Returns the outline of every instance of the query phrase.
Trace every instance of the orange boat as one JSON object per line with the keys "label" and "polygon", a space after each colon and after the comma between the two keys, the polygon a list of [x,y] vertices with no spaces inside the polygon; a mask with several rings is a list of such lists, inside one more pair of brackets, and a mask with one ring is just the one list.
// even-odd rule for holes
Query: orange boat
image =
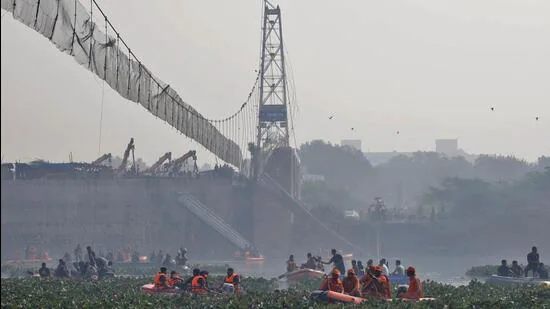
{"label": "orange boat", "polygon": [[326,274],[322,271],[313,269],[304,268],[306,269],[301,269],[290,272],[286,274],[286,276],[287,280],[292,281],[296,281],[309,280],[321,278]]}
{"label": "orange boat", "polygon": [[344,303],[360,304],[367,301],[367,299],[359,297],[356,297],[345,294],[332,291],[326,291],[316,290],[318,291],[314,291],[311,295],[312,298],[322,301],[330,301]]}
{"label": "orange boat", "polygon": [[176,288],[163,288],[155,287],[154,284],[146,284],[141,287],[141,291],[144,293],[149,294],[172,295],[175,295],[183,292],[183,290]]}

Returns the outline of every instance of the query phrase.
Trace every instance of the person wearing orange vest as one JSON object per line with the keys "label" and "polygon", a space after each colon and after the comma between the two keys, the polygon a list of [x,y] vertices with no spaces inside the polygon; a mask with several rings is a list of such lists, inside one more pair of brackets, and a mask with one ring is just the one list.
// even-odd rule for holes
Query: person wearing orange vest
{"label": "person wearing orange vest", "polygon": [[416,275],[415,268],[411,266],[407,268],[406,273],[409,278],[409,286],[407,291],[402,298],[411,299],[417,300],[424,297],[423,293],[422,284],[420,280]]}
{"label": "person wearing orange vest", "polygon": [[168,280],[168,285],[171,287],[175,287],[182,288],[183,283],[183,279],[180,276],[176,271],[171,271],[170,276],[170,277]]}
{"label": "person wearing orange vest", "polygon": [[191,292],[195,294],[206,294],[208,291],[206,280],[204,276],[199,274],[199,275],[193,277],[192,281],[191,282]]}
{"label": "person wearing orange vest", "polygon": [[[382,274],[383,270],[381,266],[375,266],[371,267],[365,276],[362,281],[367,282],[363,289],[364,296],[368,296],[375,299],[391,299],[391,285],[388,277]],[[364,278],[370,275],[370,279],[366,280]]]}
{"label": "person wearing orange vest", "polygon": [[236,294],[240,293],[240,279],[239,275],[234,273],[234,269],[232,268],[228,268],[227,271],[227,275],[224,279],[224,283],[232,284],[234,288],[234,293]]}
{"label": "person wearing orange vest", "polygon": [[352,296],[359,297],[361,296],[360,289],[360,283],[353,269],[348,269],[347,276],[342,280],[344,292],[345,293]]}
{"label": "person wearing orange vest", "polygon": [[157,288],[169,288],[168,279],[166,273],[167,269],[165,267],[161,267],[160,269],[160,273],[159,271],[154,278],[154,286]]}
{"label": "person wearing orange vest", "polygon": [[340,273],[340,271],[336,268],[334,268],[331,273],[331,277],[328,277],[323,281],[321,285],[320,290],[327,291],[332,291],[340,293],[344,292],[343,282],[339,279]]}

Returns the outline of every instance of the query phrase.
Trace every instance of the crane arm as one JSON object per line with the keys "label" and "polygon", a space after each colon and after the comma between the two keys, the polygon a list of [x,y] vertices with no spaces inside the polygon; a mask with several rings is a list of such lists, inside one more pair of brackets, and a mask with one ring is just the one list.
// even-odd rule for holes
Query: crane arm
{"label": "crane arm", "polygon": [[104,161],[109,160],[113,157],[112,156],[111,153],[106,153],[91,163],[93,165],[99,165],[103,163]]}
{"label": "crane arm", "polygon": [[171,152],[167,152],[156,161],[151,167],[143,172],[150,173],[156,172],[159,167],[167,160],[171,160]]}
{"label": "crane arm", "polygon": [[134,139],[132,138],[131,137],[130,141],[127,146],[123,157],[122,162],[118,168],[119,173],[120,172],[125,170],[127,166],[128,160],[129,155],[131,150],[133,150],[135,146],[134,145]]}

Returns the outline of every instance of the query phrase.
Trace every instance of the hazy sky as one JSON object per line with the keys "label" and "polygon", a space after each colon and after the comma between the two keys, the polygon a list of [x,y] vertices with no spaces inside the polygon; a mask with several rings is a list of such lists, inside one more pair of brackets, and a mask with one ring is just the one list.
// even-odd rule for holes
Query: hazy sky
{"label": "hazy sky", "polygon": [[[458,138],[460,147],[468,152],[510,154],[532,160],[543,154],[550,155],[550,0],[431,0],[359,1],[281,0],[283,30],[299,108],[295,126],[298,143],[319,138],[336,142],[342,139],[362,139],[364,151],[399,151],[432,150],[436,138]],[[240,107],[253,83],[259,62],[261,5],[259,0],[208,1],[156,0],[100,0],[100,4],[138,57],[160,78],[172,85],[184,99],[209,118],[222,118]],[[3,161],[43,158],[53,161],[66,161],[71,151],[75,161],[89,161],[98,156],[101,81],[40,35],[2,11],[1,32],[1,147]],[[124,100],[106,85],[101,151],[121,155],[130,137],[136,138],[136,157],[143,157],[149,164],[168,150],[178,155],[197,145],[134,103]]]}

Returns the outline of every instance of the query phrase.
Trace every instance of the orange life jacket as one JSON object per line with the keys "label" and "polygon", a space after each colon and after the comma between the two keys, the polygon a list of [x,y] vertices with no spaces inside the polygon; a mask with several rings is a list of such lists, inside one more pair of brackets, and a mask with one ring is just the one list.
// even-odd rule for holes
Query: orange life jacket
{"label": "orange life jacket", "polygon": [[411,299],[419,299],[423,297],[422,284],[418,278],[416,277],[410,277],[409,280],[409,287],[407,292],[405,293],[404,298]]}
{"label": "orange life jacket", "polygon": [[161,282],[161,278],[164,277],[166,283],[166,274],[164,273],[158,272],[154,278],[154,283],[155,287],[164,287],[162,283]]}
{"label": "orange life jacket", "polygon": [[168,285],[172,287],[182,281],[182,278],[178,277],[180,276],[176,276],[174,277],[170,277],[168,280]]}
{"label": "orange life jacket", "polygon": [[384,291],[380,291],[380,296],[390,299],[392,298],[391,289],[392,289],[391,284],[388,277],[385,275],[381,275],[379,279],[379,281],[382,285],[384,287]]}
{"label": "orange life jacket", "polygon": [[235,273],[230,276],[226,276],[224,280],[224,284],[225,283],[233,284],[235,293],[239,293],[240,291],[239,283],[234,279],[236,279],[240,277]]}
{"label": "orange life jacket", "polygon": [[191,282],[191,291],[194,293],[201,294],[205,294],[207,291],[206,287],[201,285],[200,280],[201,278],[205,286],[206,284],[206,280],[203,276],[199,275],[198,275],[194,277]]}

